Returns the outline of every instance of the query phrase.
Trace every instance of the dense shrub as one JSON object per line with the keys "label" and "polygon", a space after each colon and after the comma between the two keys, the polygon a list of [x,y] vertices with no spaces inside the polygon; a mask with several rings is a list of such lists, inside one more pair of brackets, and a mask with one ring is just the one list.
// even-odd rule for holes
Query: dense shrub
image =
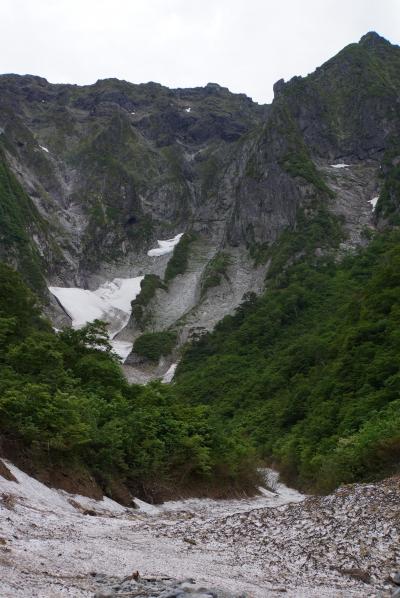
{"label": "dense shrub", "polygon": [[165,273],[165,282],[169,282],[178,275],[184,273],[187,268],[190,249],[190,246],[194,239],[194,233],[184,233],[178,243],[175,247],[172,255],[167,265]]}
{"label": "dense shrub", "polygon": [[156,361],[162,356],[170,355],[176,343],[177,335],[175,332],[169,331],[161,331],[159,332],[153,332],[145,333],[136,339],[133,348],[136,353],[151,360]]}

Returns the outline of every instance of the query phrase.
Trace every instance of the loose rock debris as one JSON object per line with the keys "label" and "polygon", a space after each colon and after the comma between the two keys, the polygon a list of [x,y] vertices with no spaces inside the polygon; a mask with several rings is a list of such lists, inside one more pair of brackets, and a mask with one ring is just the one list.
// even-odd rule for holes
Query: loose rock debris
{"label": "loose rock debris", "polygon": [[[258,497],[228,501],[198,500],[178,501],[155,507],[138,501],[139,509],[128,509],[108,499],[97,501],[48,488],[7,463],[18,483],[0,477],[0,514],[0,598],[112,597],[133,596],[137,598],[265,598],[284,595],[293,598],[388,598],[394,595],[400,563],[400,480],[395,477],[373,484],[345,486],[327,497],[305,497],[278,483],[275,494],[268,492]],[[87,516],[84,512],[93,511],[97,516]]]}

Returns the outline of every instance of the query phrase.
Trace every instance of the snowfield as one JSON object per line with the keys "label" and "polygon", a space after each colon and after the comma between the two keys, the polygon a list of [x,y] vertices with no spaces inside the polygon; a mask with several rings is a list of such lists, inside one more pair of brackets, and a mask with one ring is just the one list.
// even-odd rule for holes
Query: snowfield
{"label": "snowfield", "polygon": [[49,287],[50,292],[55,296],[72,321],[72,328],[77,329],[96,319],[102,320],[109,323],[108,331],[114,351],[124,362],[132,349],[132,344],[125,341],[112,340],[128,323],[131,312],[131,302],[140,293],[140,286],[143,276],[129,279],[116,278],[111,282],[107,282],[100,286],[96,291],[92,291],[79,288]]}
{"label": "snowfield", "polygon": [[375,197],[370,200],[368,200],[368,203],[370,203],[373,211],[374,211],[379,198],[379,196]]}
{"label": "snowfield", "polygon": [[179,242],[184,233],[180,233],[171,239],[165,240],[157,240],[158,246],[157,248],[152,249],[147,252],[149,257],[156,257],[160,256],[165,255],[172,252],[174,248]]}
{"label": "snowfield", "polygon": [[7,463],[18,483],[0,478],[0,597],[5,598],[93,597],[95,592],[109,588],[117,595],[147,596],[147,593],[123,593],[121,579],[138,570],[142,577],[194,578],[198,584],[223,590],[216,596],[231,597],[241,595],[247,598],[265,598],[283,595],[293,598],[338,598],[390,596],[392,585],[385,580],[399,567],[400,528],[399,515],[400,483],[397,477],[375,484],[346,486],[328,497],[306,497],[277,483],[274,489],[254,498],[219,501],[195,499],[154,506],[138,501],[139,509],[128,509],[108,499],[98,501],[48,488]]}

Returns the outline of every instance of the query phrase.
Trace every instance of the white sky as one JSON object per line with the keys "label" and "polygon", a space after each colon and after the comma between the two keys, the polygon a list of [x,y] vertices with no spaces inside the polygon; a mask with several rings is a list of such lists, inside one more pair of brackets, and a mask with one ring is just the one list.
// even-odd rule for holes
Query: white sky
{"label": "white sky", "polygon": [[272,85],[276,80],[309,73],[347,44],[357,40],[369,30],[375,30],[393,43],[400,44],[400,0],[0,0],[0,73],[36,74],[45,77],[51,82],[92,83],[100,78],[115,77],[138,83],[154,80],[170,87],[190,87],[216,82],[236,92],[243,92],[259,102],[271,101]]}

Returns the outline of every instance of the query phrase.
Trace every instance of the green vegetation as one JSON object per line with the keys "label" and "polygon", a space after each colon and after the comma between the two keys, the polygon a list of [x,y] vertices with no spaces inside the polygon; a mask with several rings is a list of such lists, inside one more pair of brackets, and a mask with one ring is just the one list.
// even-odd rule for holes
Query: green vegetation
{"label": "green vegetation", "polygon": [[400,225],[400,148],[398,147],[386,152],[382,167],[385,173],[384,178],[384,182],[375,211],[376,216],[385,218],[391,225]]}
{"label": "green vegetation", "polygon": [[314,185],[314,187],[332,197],[335,196],[333,192],[327,185],[318,171],[307,150],[303,147],[297,151],[286,154],[282,161],[282,165],[287,172],[293,176],[298,176]]}
{"label": "green vegetation", "polygon": [[158,361],[160,357],[169,355],[172,351],[176,344],[177,334],[171,331],[162,331],[158,332],[149,332],[143,334],[135,340],[133,350],[139,355],[153,361]]}
{"label": "green vegetation", "polygon": [[400,53],[399,48],[382,39],[372,41],[365,38],[358,44],[350,44],[310,75],[306,77],[295,77],[286,84],[282,94],[290,107],[291,113],[298,115],[300,105],[303,122],[316,123],[324,142],[329,141],[334,148],[336,144],[343,148],[343,142],[354,144],[355,140],[360,143],[362,139],[368,139],[379,131],[379,123],[383,120],[388,123],[388,130],[398,122],[400,111],[396,98],[400,87]]}
{"label": "green vegetation", "polygon": [[213,419],[207,406],[189,406],[186,401],[176,397],[171,386],[158,383],[140,386],[127,384],[116,358],[111,354],[105,324],[97,321],[78,331],[67,329],[56,335],[49,322],[40,316],[35,297],[24,284],[17,273],[0,262],[0,432],[4,446],[12,445],[30,456],[32,468],[83,469],[90,473],[105,490],[110,492],[115,482],[122,483],[138,496],[159,496],[161,488],[177,491],[197,484],[201,489],[210,485],[230,488],[248,478],[249,460],[254,458],[239,438],[228,437]]}
{"label": "green vegetation", "polygon": [[31,201],[7,166],[5,158],[0,149],[0,229],[1,257],[17,264],[29,285],[38,292],[42,293],[45,287],[45,282],[42,272],[44,263],[35,245],[31,239],[32,232],[38,232],[44,226],[40,216]]}
{"label": "green vegetation", "polygon": [[194,233],[184,233],[178,243],[175,247],[172,255],[167,265],[164,278],[165,282],[169,282],[178,275],[184,273],[187,268],[190,251],[190,244],[194,241],[195,237]]}
{"label": "green vegetation", "polygon": [[223,164],[222,160],[214,149],[210,149],[204,157],[203,155],[203,159],[200,163],[200,169],[201,185],[202,193],[206,198],[215,187],[217,177],[221,172],[222,164]]}
{"label": "green vegetation", "polygon": [[255,265],[266,263],[270,260],[270,265],[267,275],[267,279],[272,279],[284,272],[288,265],[299,259],[307,259],[311,261],[321,254],[327,255],[332,254],[332,250],[336,250],[344,237],[341,225],[340,219],[331,213],[322,202],[314,201],[306,208],[298,210],[295,228],[284,230],[277,242],[271,245],[263,244],[250,246],[250,256],[254,259]]}
{"label": "green vegetation", "polygon": [[373,479],[398,471],[400,451],[400,231],[394,231],[373,239],[367,248],[339,263],[325,257],[316,258],[304,255],[277,277],[270,279],[268,291],[260,299],[251,294],[233,316],[225,317],[212,333],[202,337],[187,350],[177,372],[175,387],[180,397],[190,397],[193,405],[210,405],[218,421],[235,434],[245,435],[261,457],[278,466],[287,479],[305,489],[328,491],[342,483]]}
{"label": "green vegetation", "polygon": [[150,274],[146,274],[140,284],[141,289],[140,292],[135,299],[131,302],[132,310],[132,314],[137,324],[142,328],[145,326],[147,318],[145,316],[145,309],[148,305],[155,295],[157,289],[167,290],[166,285],[161,280],[158,275]]}
{"label": "green vegetation", "polygon": [[224,252],[218,252],[207,265],[205,269],[204,275],[201,286],[201,292],[202,296],[206,293],[207,289],[217,286],[221,283],[221,277],[227,277],[227,270],[231,262],[230,256]]}
{"label": "green vegetation", "polygon": [[[143,213],[138,195],[141,191],[144,185],[148,186],[148,180],[158,176],[157,164],[160,159],[135,132],[127,116],[119,113],[112,116],[105,126],[93,125],[86,136],[66,156],[69,165],[85,172],[80,188],[76,188],[74,199],[82,205],[89,218],[88,226],[85,232],[84,244],[85,264],[87,268],[94,269],[100,260],[113,261],[123,257],[123,241],[127,239],[134,248],[142,247],[151,237],[153,224],[150,216]],[[104,228],[110,229],[110,234],[104,235]]]}
{"label": "green vegetation", "polygon": [[328,254],[338,247],[343,238],[343,232],[339,219],[327,210],[324,204],[316,201],[307,207],[298,211],[295,230],[285,230],[277,242],[264,252],[264,260],[272,259],[267,275],[269,279],[279,276],[289,264],[298,259],[307,259],[311,261],[315,259],[317,254]]}

